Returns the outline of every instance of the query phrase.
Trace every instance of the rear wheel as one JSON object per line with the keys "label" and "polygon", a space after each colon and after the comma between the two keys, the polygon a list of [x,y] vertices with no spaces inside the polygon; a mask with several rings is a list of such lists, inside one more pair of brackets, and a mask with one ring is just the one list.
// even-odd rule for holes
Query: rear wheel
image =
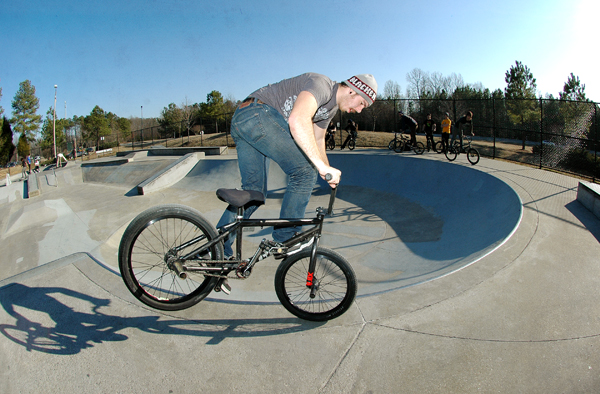
{"label": "rear wheel", "polygon": [[417,142],[414,148],[415,153],[419,155],[424,153],[425,147],[423,143],[421,142]]}
{"label": "rear wheel", "polygon": [[216,244],[192,260],[182,261],[181,257],[193,251],[217,236],[217,231],[200,213],[188,207],[177,205],[162,205],[145,210],[131,222],[123,234],[118,255],[120,272],[127,287],[134,296],[148,306],[163,310],[178,310],[187,308],[201,301],[211,292],[217,281],[217,277],[205,276],[198,272],[186,271],[184,276],[177,273],[182,270],[182,264],[204,266],[211,260],[223,260],[222,243]]}
{"label": "rear wheel", "polygon": [[348,142],[348,146],[349,150],[354,150],[356,146],[356,143],[354,139],[353,139]]}
{"label": "rear wheel", "polygon": [[[357,287],[355,274],[349,263],[338,253],[325,248],[318,248],[316,252],[316,264],[312,278],[308,278],[308,272],[311,254],[311,250],[306,250],[293,255],[283,260],[276,271],[275,280],[275,287],[276,293],[281,303],[289,312],[302,319],[313,321],[326,321],[340,316],[350,308],[356,295]],[[312,285],[308,285],[308,280],[312,280]]]}

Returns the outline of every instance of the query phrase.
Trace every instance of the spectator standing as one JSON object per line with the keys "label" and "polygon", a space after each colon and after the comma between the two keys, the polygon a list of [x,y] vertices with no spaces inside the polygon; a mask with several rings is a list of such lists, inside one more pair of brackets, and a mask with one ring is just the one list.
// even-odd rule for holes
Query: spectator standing
{"label": "spectator standing", "polygon": [[450,116],[448,112],[445,113],[445,118],[443,119],[441,123],[442,129],[442,143],[443,151],[447,151],[447,150],[449,146],[449,138],[451,130],[452,122],[450,118]]}
{"label": "spectator standing", "polygon": [[21,180],[25,180],[27,177],[26,164],[26,160],[23,156],[21,159],[22,172],[21,173],[22,177]]}
{"label": "spectator standing", "polygon": [[424,124],[424,131],[426,135],[427,143],[427,151],[429,152],[430,150],[435,148],[435,142],[433,136],[433,135],[436,130],[436,124],[432,119],[432,115],[428,113]]}

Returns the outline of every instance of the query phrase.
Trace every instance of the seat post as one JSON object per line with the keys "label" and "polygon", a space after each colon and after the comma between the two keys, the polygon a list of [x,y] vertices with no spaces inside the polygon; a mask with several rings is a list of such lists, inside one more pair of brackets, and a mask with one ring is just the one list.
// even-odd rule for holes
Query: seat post
{"label": "seat post", "polygon": [[[241,260],[242,248],[242,239],[243,229],[241,226],[237,228],[236,233],[236,238],[235,242],[236,246],[236,258],[237,260]],[[243,220],[243,216],[245,210],[243,206],[237,208],[237,216],[236,221],[240,221]]]}

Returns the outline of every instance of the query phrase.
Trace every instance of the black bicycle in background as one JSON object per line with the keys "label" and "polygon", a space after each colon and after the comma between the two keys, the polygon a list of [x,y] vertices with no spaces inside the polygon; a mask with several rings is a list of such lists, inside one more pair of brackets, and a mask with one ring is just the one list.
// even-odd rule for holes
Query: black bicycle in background
{"label": "black bicycle in background", "polygon": [[390,141],[388,145],[388,149],[393,150],[397,153],[400,153],[406,150],[410,150],[414,151],[417,155],[423,154],[425,149],[425,145],[421,142],[417,141],[414,147],[411,141],[411,137],[408,136],[401,133],[395,132],[395,137]]}
{"label": "black bicycle in background", "polygon": [[326,132],[326,137],[325,141],[326,143],[326,147],[330,150],[334,150],[335,148],[335,131],[333,130],[329,130],[329,128]]}
{"label": "black bicycle in background", "polygon": [[469,162],[473,165],[477,164],[480,159],[480,155],[477,149],[476,149],[471,146],[472,140],[472,136],[463,136],[463,147],[461,151],[459,139],[455,140],[453,144],[447,149],[445,153],[446,157],[449,161],[454,161],[460,153],[465,153]]}
{"label": "black bicycle in background", "polygon": [[[161,205],[146,210],[133,219],[123,234],[118,255],[120,272],[127,287],[138,300],[151,307],[163,310],[179,310],[191,307],[201,301],[213,290],[228,293],[231,289],[228,284],[229,279],[245,280],[250,277],[258,262],[270,256],[282,260],[276,271],[274,283],[277,296],[283,306],[290,312],[300,318],[313,321],[325,321],[338,317],[347,311],[353,303],[357,290],[356,276],[351,266],[343,256],[336,252],[319,246],[325,216],[332,214],[337,187],[331,190],[329,208],[317,208],[315,218],[294,220],[276,219],[243,219],[244,207],[250,204],[261,205],[265,202],[262,193],[235,189],[218,189],[217,197],[237,208],[238,214],[235,221],[218,230],[197,211],[183,205]],[[250,256],[242,259],[242,236],[246,228],[310,226],[282,244],[263,239],[255,252]],[[234,232],[237,236],[235,244],[235,256],[231,259],[224,259],[223,241]]]}

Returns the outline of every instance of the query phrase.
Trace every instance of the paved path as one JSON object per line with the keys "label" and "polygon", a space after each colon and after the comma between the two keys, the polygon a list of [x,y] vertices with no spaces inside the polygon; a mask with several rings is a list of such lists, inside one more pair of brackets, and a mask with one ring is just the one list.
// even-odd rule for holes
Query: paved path
{"label": "paved path", "polygon": [[[220,183],[236,183],[234,155],[215,158],[171,188],[144,196],[135,196],[130,185],[82,182],[81,169],[75,166],[57,171],[58,188],[42,183],[42,195],[28,200],[18,199],[18,191],[6,189],[7,199],[0,201],[1,246],[0,308],[0,392],[126,392],[190,393],[212,391],[316,393],[463,392],[539,393],[594,392],[600,391],[600,357],[595,349],[600,345],[599,273],[600,225],[596,218],[575,200],[578,181],[571,177],[485,158],[473,168],[461,156],[451,165],[436,154],[413,155],[361,150],[332,156],[332,162],[343,167],[345,192],[341,188],[338,208],[323,242],[335,247],[350,260],[360,277],[360,294],[351,310],[338,319],[320,325],[293,318],[274,299],[271,273],[276,263],[267,263],[246,282],[236,282],[231,299],[213,297],[188,310],[166,314],[146,308],[131,296],[113,270],[118,242],[127,223],[145,207],[167,202],[181,202],[199,209],[215,222],[223,207],[207,177],[212,170]],[[265,214],[275,214],[283,181],[275,174]],[[311,206],[326,197],[317,191]]]}

